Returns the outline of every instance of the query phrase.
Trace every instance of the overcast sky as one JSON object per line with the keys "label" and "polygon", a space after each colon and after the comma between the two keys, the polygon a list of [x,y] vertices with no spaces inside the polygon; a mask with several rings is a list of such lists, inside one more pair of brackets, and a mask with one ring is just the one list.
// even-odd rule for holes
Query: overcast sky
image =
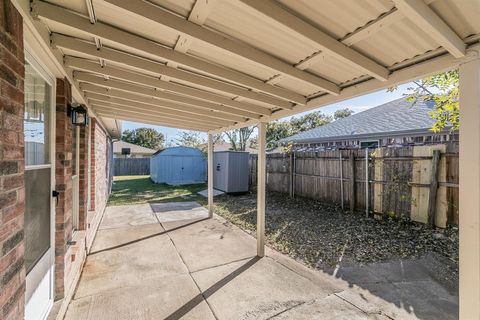
{"label": "overcast sky", "polygon": [[[401,97],[408,92],[407,88],[412,86],[411,82],[398,87],[396,91],[390,92],[384,90],[354,98],[322,107],[313,110],[308,112],[302,113],[297,116],[316,111],[321,111],[328,115],[333,115],[336,110],[344,108],[350,108],[356,113],[358,113]],[[171,142],[181,130],[177,129],[138,123],[135,122],[123,121],[122,128],[123,130],[130,129],[130,130],[143,127],[153,128],[164,134],[167,142]],[[283,119],[288,119],[288,117]]]}

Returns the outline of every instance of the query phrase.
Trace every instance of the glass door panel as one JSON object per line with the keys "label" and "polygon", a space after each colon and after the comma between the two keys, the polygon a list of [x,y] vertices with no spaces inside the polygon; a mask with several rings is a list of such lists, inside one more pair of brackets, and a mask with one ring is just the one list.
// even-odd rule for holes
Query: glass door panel
{"label": "glass door panel", "polygon": [[25,199],[26,203],[25,218],[25,241],[26,239],[25,262],[28,274],[34,266],[47,251],[50,248],[51,242],[50,234],[51,236],[50,201],[51,197],[50,188],[51,168],[41,168],[43,169],[25,170]]}
{"label": "glass door panel", "polygon": [[25,170],[24,176],[25,180],[25,262],[27,275],[25,296],[26,302],[25,319],[42,319],[48,312],[53,300],[53,265],[54,261],[52,243],[52,168],[51,157],[52,135],[52,106],[53,88],[29,61],[25,61],[25,99],[24,122]]}

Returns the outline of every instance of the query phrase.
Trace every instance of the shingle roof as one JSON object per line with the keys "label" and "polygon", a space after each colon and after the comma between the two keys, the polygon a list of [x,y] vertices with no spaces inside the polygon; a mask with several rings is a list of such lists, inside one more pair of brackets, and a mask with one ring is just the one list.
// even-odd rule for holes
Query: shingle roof
{"label": "shingle roof", "polygon": [[338,138],[366,136],[370,135],[375,136],[385,133],[398,133],[407,131],[424,130],[430,129],[435,122],[429,114],[433,107],[433,103],[418,101],[412,105],[412,102],[406,101],[404,97],[384,104],[333,122],[298,134],[284,139],[281,141],[308,142],[327,140],[334,140]]}
{"label": "shingle roof", "polygon": [[130,148],[130,153],[133,154],[150,154],[150,155],[156,152],[157,151],[149,148],[148,148],[123,141],[115,141],[113,144],[113,150],[114,154],[121,154],[122,148]]}

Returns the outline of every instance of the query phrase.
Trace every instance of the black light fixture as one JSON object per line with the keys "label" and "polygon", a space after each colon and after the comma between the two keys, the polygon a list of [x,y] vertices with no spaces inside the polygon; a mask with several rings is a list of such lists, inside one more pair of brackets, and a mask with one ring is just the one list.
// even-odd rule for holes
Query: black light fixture
{"label": "black light fixture", "polygon": [[73,125],[80,126],[87,126],[89,122],[88,112],[87,112],[86,108],[81,105],[77,105],[79,106],[72,106],[71,113],[71,120]]}

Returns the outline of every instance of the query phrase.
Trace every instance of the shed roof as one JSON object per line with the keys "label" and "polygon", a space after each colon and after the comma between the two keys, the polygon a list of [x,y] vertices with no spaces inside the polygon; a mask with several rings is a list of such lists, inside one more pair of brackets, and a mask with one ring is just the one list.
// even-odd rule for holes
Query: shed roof
{"label": "shed roof", "polygon": [[145,154],[149,155],[153,154],[157,151],[156,150],[137,145],[124,141],[115,141],[113,144],[113,150],[114,154],[119,154],[122,152],[122,148],[130,148],[130,153],[133,154]]}
{"label": "shed roof", "polygon": [[[37,1],[15,0],[26,20],[50,50],[58,66],[73,84],[75,98],[89,105],[99,116],[202,131],[217,132],[281,118],[455,67],[475,55],[480,37],[479,1],[433,0],[366,0],[361,2],[346,0],[311,1],[307,0],[229,0],[215,1],[193,0],[95,0],[61,0]],[[32,16],[40,19],[41,23],[34,22]]]}
{"label": "shed roof", "polygon": [[435,122],[429,114],[432,110],[434,104],[430,103],[426,103],[420,100],[414,103],[408,101],[404,98],[400,98],[384,104],[316,128],[295,135],[282,140],[282,141],[303,142],[307,142],[331,140],[335,140],[347,137],[350,138],[365,137],[408,132],[417,131],[428,132]]}
{"label": "shed roof", "polygon": [[200,156],[204,157],[205,156],[202,151],[196,148],[183,146],[177,146],[175,147],[169,147],[164,149],[158,150],[158,151],[154,153],[154,156],[160,155],[161,156]]}

